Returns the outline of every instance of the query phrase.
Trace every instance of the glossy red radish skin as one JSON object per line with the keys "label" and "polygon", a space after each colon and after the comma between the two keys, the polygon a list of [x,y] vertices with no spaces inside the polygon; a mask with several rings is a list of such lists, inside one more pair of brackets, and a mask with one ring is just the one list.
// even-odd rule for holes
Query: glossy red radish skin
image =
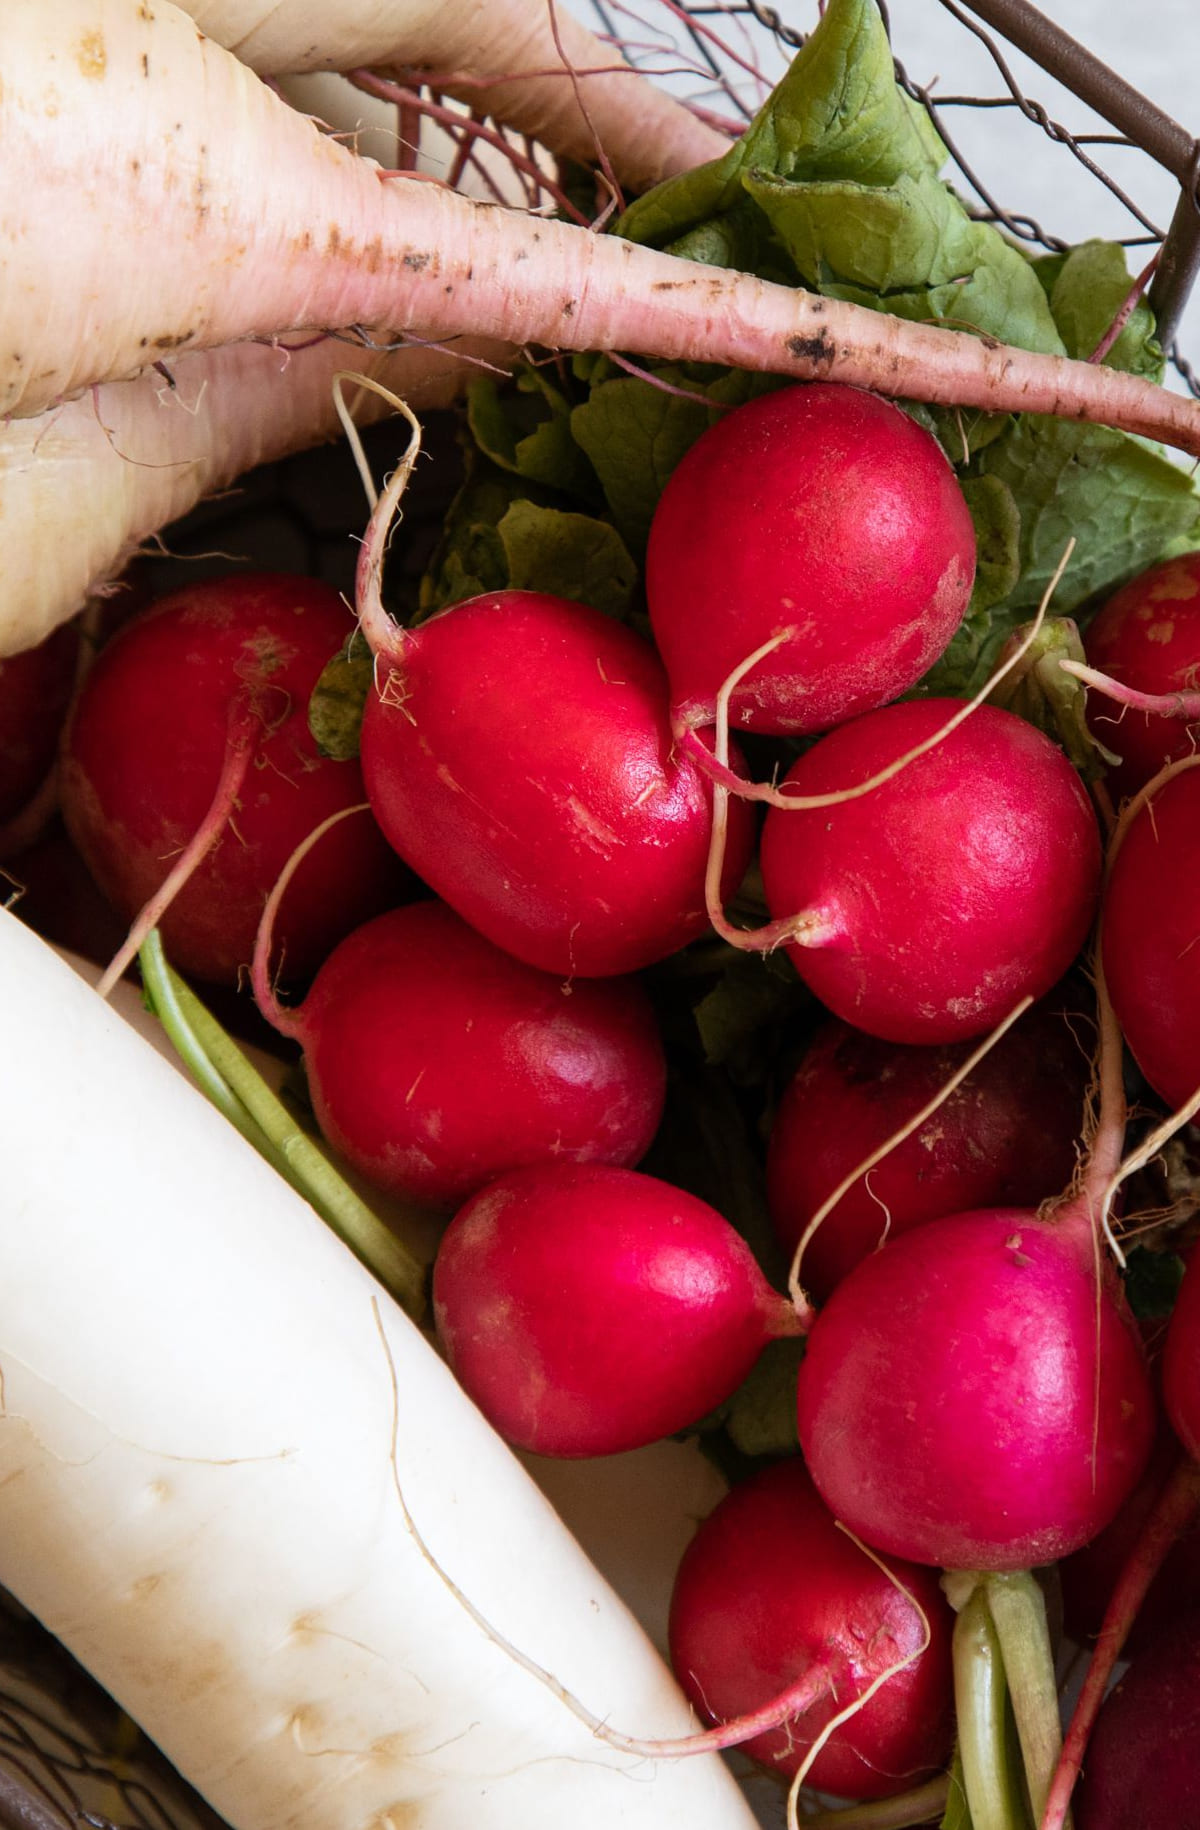
{"label": "glossy red radish skin", "polygon": [[[725,1721],[757,1708],[817,1666],[828,1668],[827,1695],[797,1720],[745,1744],[744,1752],[776,1772],[794,1775],[818,1733],[883,1671],[913,1655],[852,1718],[835,1730],[810,1769],[809,1782],[822,1791],[863,1800],[889,1796],[921,1781],[944,1763],[953,1734],[950,1653],[952,1616],[935,1574],[907,1563],[894,1567],[895,1581],[837,1526],[798,1459],[769,1466],[733,1489],[701,1526],[681,1562],[672,1597],[669,1632],[672,1666],[699,1713],[711,1721]],[[897,1587],[908,1589],[926,1619]]]}
{"label": "glossy red radish skin", "polygon": [[438,1334],[461,1384],[496,1428],[512,1443],[540,1454],[565,1457],[611,1454],[647,1444],[692,1424],[728,1396],[749,1372],[769,1338],[797,1332],[791,1303],[769,1287],[747,1244],[712,1207],[664,1182],[628,1169],[552,1164],[503,1176],[466,1202],[446,1231],[434,1268],[433,1301]]}
{"label": "glossy red radish skin", "polygon": [[0,824],[20,813],[40,787],[53,765],[59,734],[73,691],[79,643],[78,627],[69,623],[20,655],[0,659]]}
{"label": "glossy red radish skin", "polygon": [[1093,1250],[1090,1228],[1080,1210],[1047,1220],[1028,1210],[979,1210],[920,1225],[861,1262],[838,1287],[811,1329],[799,1383],[799,1438],[817,1487],[834,1513],[866,1541],[885,1552],[949,1568],[1016,1571],[1055,1561],[1094,1537],[1115,1514],[1140,1478],[1152,1446],[1156,1407],[1139,1340],[1112,1272]]}
{"label": "glossy red radish skin", "polygon": [[579,981],[569,986],[501,952],[441,903],[422,902],[381,915],[349,935],[324,963],[293,1023],[304,1047],[308,1087],[322,1132],[372,1183],[395,1195],[452,1206],[504,1172],[544,1160],[635,1164],[648,1148],[661,1117],[667,1069],[650,998],[635,980]]}
{"label": "glossy red radish skin", "polygon": [[1200,1086],[1200,949],[1196,949],[1198,900],[1200,890],[1200,771],[1189,769],[1167,781],[1132,819],[1113,863],[1105,893],[1102,927],[1104,968],[1112,1002],[1130,1049],[1151,1085],[1173,1110],[1182,1106]]}
{"label": "glossy red radish skin", "polygon": [[710,725],[721,682],[765,642],[785,629],[795,633],[745,677],[731,696],[732,727],[780,734],[818,732],[897,698],[931,666],[958,627],[970,596],[975,568],[974,526],[953,472],[935,439],[896,406],[860,389],[832,383],[815,383],[768,394],[723,417],[692,447],[667,482],[652,524],[646,560],[646,589],[654,634],[671,680],[673,716],[680,727]]}
{"label": "glossy red radish skin", "polygon": [[[1100,845],[1096,819],[1080,779],[1057,746],[1021,718],[984,705],[939,743],[872,792],[821,810],[770,809],[762,835],[761,862],[768,907],[776,921],[796,916],[796,938],[787,949],[803,979],[836,1015],[873,1035],[894,1042],[933,1044],[979,1035],[996,1025],[1024,995],[1041,996],[1057,982],[1079,951],[1092,921],[1099,879]],[[933,736],[960,707],[956,700],[932,699],[893,704],[828,733],[792,767],[786,779],[799,795],[855,787]]]}
{"label": "glossy red radish skin", "polygon": [[[1030,1013],[994,1047],[924,1126],[898,1145],[839,1201],[804,1248],[800,1280],[811,1295],[822,1300],[862,1257],[915,1224],[983,1205],[1035,1205],[1047,1189],[1064,1186],[1074,1172],[1089,1062],[1065,1015],[1044,1008]],[[919,1048],[881,1042],[833,1018],[819,1030],[778,1105],[767,1152],[768,1199],[775,1230],[785,1250],[792,1255],[811,1218],[845,1178],[919,1112],[962,1066],[971,1049],[966,1043]]]}
{"label": "glossy red radish skin", "polygon": [[[1152,696],[1195,690],[1200,681],[1200,553],[1193,552],[1160,562],[1128,583],[1107,602],[1089,626],[1085,641],[1088,664],[1123,684]],[[1096,692],[1088,692],[1087,721],[1100,743],[1123,759],[1108,779],[1119,795],[1132,795],[1167,762],[1195,751],[1196,722],[1122,707]]]}
{"label": "glossy red radish skin", "polygon": [[[395,663],[381,658],[363,726],[361,765],[379,825],[400,854],[441,897],[493,942],[533,965],[574,978],[625,974],[668,955],[705,931],[704,883],[710,824],[710,791],[698,769],[673,754],[665,675],[652,647],[633,632],[593,609],[537,593],[509,590],[459,604],[416,629]],[[748,862],[752,825],[745,808],[736,810],[725,881],[732,892]]]}
{"label": "glossy red radish skin", "polygon": [[[268,893],[292,851],[328,814],[365,799],[359,765],[320,756],[307,728],[308,697],[324,665],[347,639],[351,621],[337,592],[318,582],[277,574],[247,573],[198,583],[171,595],[121,631],[98,657],[63,738],[61,801],[70,834],[108,898],[129,920],[162,882],[173,860],[204,821],[220,778],[230,736],[230,709],[238,695],[261,725],[232,821],[161,920],[164,944],[177,967],[206,980],[231,982],[252,957],[255,932]],[[299,871],[283,907],[279,926],[285,972],[309,973],[348,930],[400,897],[408,885],[368,814],[341,822]]]}

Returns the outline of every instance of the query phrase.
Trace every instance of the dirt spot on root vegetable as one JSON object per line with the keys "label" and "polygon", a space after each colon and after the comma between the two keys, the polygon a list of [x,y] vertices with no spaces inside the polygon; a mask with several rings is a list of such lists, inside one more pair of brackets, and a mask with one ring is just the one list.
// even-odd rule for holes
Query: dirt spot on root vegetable
{"label": "dirt spot on root vegetable", "polygon": [[82,75],[89,79],[102,79],[106,73],[107,55],[103,34],[99,31],[90,31],[84,33],[80,39],[76,55],[77,65]]}
{"label": "dirt spot on root vegetable", "polygon": [[427,252],[409,252],[402,257],[402,265],[406,270],[417,273],[424,271],[430,264],[432,256]]}
{"label": "dirt spot on root vegetable", "polygon": [[787,339],[787,350],[795,359],[827,368],[831,367],[836,358],[836,349],[830,339],[826,329],[822,328],[816,335],[808,337],[798,335]]}

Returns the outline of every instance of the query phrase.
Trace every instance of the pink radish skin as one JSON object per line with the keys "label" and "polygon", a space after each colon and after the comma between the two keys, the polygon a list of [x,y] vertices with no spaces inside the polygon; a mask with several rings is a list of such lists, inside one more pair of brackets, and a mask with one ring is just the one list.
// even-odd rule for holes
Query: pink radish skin
{"label": "pink radish skin", "polygon": [[[1086,632],[1085,647],[1089,665],[1136,691],[1156,696],[1193,691],[1200,685],[1200,554],[1194,552],[1159,563],[1130,582],[1106,603]],[[1087,721],[1101,745],[1123,758],[1108,780],[1121,797],[1134,794],[1167,762],[1195,751],[1196,721],[1124,708],[1096,692],[1088,692]]]}
{"label": "pink radish skin", "polygon": [[[455,605],[405,638],[395,661],[381,659],[363,724],[361,765],[379,825],[399,853],[446,902],[493,942],[531,965],[572,978],[625,974],[674,952],[706,929],[704,885],[711,813],[711,793],[698,768],[673,754],[664,670],[648,642],[599,612],[534,592],[507,591]],[[731,894],[749,861],[753,820],[737,809],[724,883]]]}
{"label": "pink radish skin", "polygon": [[886,1669],[913,1653],[912,1662],[890,1677],[860,1711],[834,1731],[810,1768],[809,1783],[822,1791],[862,1800],[886,1797],[916,1784],[943,1765],[954,1733],[950,1660],[952,1616],[935,1574],[913,1565],[897,1565],[893,1573],[915,1599],[928,1621],[929,1645],[921,1651],[926,1629],[916,1609],[881,1568],[835,1524],[799,1459],[770,1466],[735,1488],[700,1526],[681,1563],[672,1596],[669,1632],[672,1667],[699,1713],[712,1722],[747,1714],[809,1672],[828,1671],[826,1694],[797,1720],[746,1743],[743,1751],[773,1771],[792,1776],[823,1727]]}
{"label": "pink radish skin", "polygon": [[[872,387],[903,397],[1100,420],[1200,451],[1200,407],[1146,381],[1101,366],[1021,352],[971,335],[883,316],[870,309],[711,269],[569,225],[481,206],[429,183],[381,178],[378,167],[327,140],[166,0],[9,1],[3,12],[0,215],[6,226],[6,283],[0,295],[0,413],[30,414],[97,382],[129,376],[181,351],[296,330],[387,325],[436,340],[465,333],[556,347],[693,359]],[[106,55],[100,74],[74,47],[102,40]],[[52,79],[58,113],[47,115],[43,100]],[[129,272],[154,280],[130,291]]]}
{"label": "pink radish skin", "polygon": [[1190,769],[1166,782],[1132,819],[1113,864],[1105,894],[1102,929],[1104,969],[1112,1002],[1129,1046],[1148,1082],[1173,1110],[1184,1105],[1200,1085],[1200,949],[1196,948],[1198,899],[1200,895],[1200,771]]}
{"label": "pink radish skin", "polygon": [[[1087,1059],[1065,1016],[1048,1009],[1032,1012],[1006,1035],[924,1125],[896,1147],[833,1207],[804,1249],[801,1283],[816,1299],[824,1299],[861,1258],[914,1225],[982,1205],[1034,1205],[1046,1189],[1066,1184],[1074,1170],[1088,1074]],[[971,1045],[910,1048],[870,1038],[835,1019],[822,1026],[780,1101],[767,1150],[768,1196],[773,1223],[783,1248],[792,1255],[812,1216],[843,1180],[927,1104],[964,1063]]]}
{"label": "pink radish skin", "polygon": [[646,560],[646,589],[654,635],[670,678],[676,729],[710,725],[720,685],[752,652],[785,629],[795,633],[747,675],[731,695],[731,727],[777,734],[818,732],[895,699],[928,670],[958,627],[970,596],[975,570],[975,529],[954,473],[934,438],[892,403],[847,386],[816,383],[769,394],[723,417],[690,449],[667,483],[652,524]]}
{"label": "pink radish skin", "polygon": [[1193,1613],[1178,1619],[1140,1654],[1107,1699],[1091,1737],[1074,1819],[1079,1830],[1142,1830],[1142,1826],[1192,1830],[1200,1823],[1196,1802],[1200,1797],[1200,1615]]}
{"label": "pink radish skin", "polygon": [[[768,908],[776,921],[796,917],[788,950],[800,974],[824,1003],[844,1021],[890,1042],[933,1044],[979,1035],[994,1026],[1024,995],[1041,996],[1062,977],[1082,944],[1092,920],[1101,865],[1097,822],[1077,773],[1048,738],[1011,713],[985,705],[934,747],[871,793],[821,810],[770,809],[762,835],[761,864]],[[826,734],[787,774],[798,794],[828,792],[863,782],[940,730],[959,702],[935,699],[894,704]]]}
{"label": "pink radish skin", "polygon": [[1153,1442],[1156,1406],[1141,1347],[1114,1274],[1093,1250],[1090,1225],[1082,1208],[1069,1208],[1049,1220],[1030,1210],[980,1210],[921,1225],[862,1261],[839,1286],[813,1325],[799,1380],[799,1437],[814,1480],[831,1511],[867,1542],[887,1553],[949,1568],[1018,1571],[1054,1561],[1090,1540],[1113,1518],[1142,1475]]}
{"label": "pink radish skin", "polygon": [[53,766],[60,731],[73,690],[79,642],[78,629],[66,625],[34,647],[13,658],[0,659],[0,824],[12,819],[32,800]]}
{"label": "pink radish skin", "polygon": [[[64,736],[60,795],[69,833],[107,897],[130,920],[161,882],[208,812],[226,759],[233,706],[243,705],[259,728],[233,818],[161,921],[165,950],[179,969],[213,982],[233,982],[252,957],[255,933],[268,893],[294,848],[326,815],[365,799],[358,764],[321,757],[307,729],[308,697],[325,663],[347,639],[351,621],[337,592],[314,581],[274,574],[245,574],[203,582],[173,594],[120,632],[97,659]],[[309,973],[346,932],[404,894],[406,880],[368,814],[341,822],[290,887],[279,925],[286,971]]]}
{"label": "pink radish skin", "polygon": [[488,1419],[512,1444],[557,1458],[612,1454],[644,1445],[692,1424],[728,1396],[746,1376],[769,1339],[798,1332],[792,1305],[768,1285],[746,1243],[707,1203],[632,1169],[547,1164],[503,1176],[466,1202],[446,1231],[434,1268],[433,1301],[438,1334],[459,1380]]}
{"label": "pink radish skin", "polygon": [[323,1135],[370,1181],[391,1194],[439,1205],[456,1205],[484,1184],[515,1168],[546,1160],[635,1164],[649,1146],[661,1116],[667,1078],[662,1045],[650,1001],[636,980],[564,983],[501,952],[440,903],[423,902],[380,915],[341,942],[319,971],[308,996],[287,1027],[303,1044],[309,1090]]}

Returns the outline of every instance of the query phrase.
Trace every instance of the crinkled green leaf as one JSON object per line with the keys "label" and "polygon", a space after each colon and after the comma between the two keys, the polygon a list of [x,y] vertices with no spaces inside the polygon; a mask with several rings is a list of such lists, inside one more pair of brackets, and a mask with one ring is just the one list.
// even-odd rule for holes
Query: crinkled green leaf
{"label": "crinkled green leaf", "polygon": [[1164,1319],[1171,1314],[1186,1267],[1184,1260],[1174,1253],[1152,1250],[1142,1246],[1135,1246],[1128,1251],[1124,1283],[1127,1299],[1135,1317],[1144,1320]]}
{"label": "crinkled green leaf", "polygon": [[[1049,293],[1050,307],[1069,356],[1088,359],[1105,337],[1128,296],[1133,282],[1127,270],[1125,251],[1117,244],[1095,240],[1081,244],[1061,257]],[[1155,337],[1153,313],[1140,301],[1105,358],[1105,363],[1160,382],[1165,368],[1163,353]]]}
{"label": "crinkled green leaf", "polygon": [[761,1084],[773,1069],[778,1035],[812,999],[785,953],[753,954],[730,948],[720,978],[695,1006],[695,1019],[706,1062],[724,1067],[739,1085]]}
{"label": "crinkled green leaf", "polygon": [[587,506],[600,506],[596,480],[570,430],[571,402],[537,370],[525,369],[518,375],[516,389],[501,390],[489,376],[474,383],[468,393],[468,423],[478,448],[497,466],[530,482],[559,490]]}
{"label": "crinkled green leaf", "polygon": [[1020,516],[1012,490],[999,478],[984,476],[959,479],[975,526],[977,559],[975,584],[966,615],[946,650],[917,686],[916,695],[970,697],[982,686],[1010,629],[1010,620],[993,616],[993,609],[1015,589],[1019,576]]}
{"label": "crinkled green leaf", "polygon": [[606,522],[582,514],[537,505],[528,500],[516,500],[510,505],[496,528],[507,562],[507,584],[514,588],[540,591],[588,605],[618,618],[627,615],[638,588],[638,568],[616,529]]}
{"label": "crinkled green leaf", "polygon": [[1096,594],[1109,591],[1156,560],[1168,542],[1196,527],[1200,504],[1192,477],[1148,444],[1107,428],[1025,414],[1014,421],[1008,433],[979,454],[978,473],[1005,481],[1019,507],[1021,576],[1004,607],[1010,613],[1037,606],[1072,536],[1077,546],[1052,603],[1055,613],[1072,613]]}
{"label": "crinkled green leaf", "polygon": [[476,456],[464,484],[447,515],[440,544],[421,583],[421,611],[423,615],[466,598],[508,588],[535,590],[581,602],[618,617],[626,617],[638,593],[638,568],[619,534],[609,522],[559,506],[547,489],[531,495],[528,483]]}
{"label": "crinkled green leaf", "polygon": [[834,183],[793,182],[765,172],[749,172],[743,180],[806,281],[822,291],[914,319],[939,321],[1017,342],[1033,350],[1061,354],[1062,346],[1042,289],[1028,262],[989,225],[971,220],[958,197],[927,170],[915,177],[904,171],[886,190],[850,180]]}
{"label": "crinkled green leaf", "polygon": [[326,665],[313,688],[308,707],[309,730],[321,754],[337,760],[350,760],[358,755],[363,712],[373,677],[373,658],[364,637],[356,630],[345,650],[338,652]]}
{"label": "crinkled green leaf", "polygon": [[778,1457],[795,1453],[799,1450],[797,1415],[797,1377],[805,1343],[797,1337],[769,1342],[749,1376],[721,1409],[721,1420],[737,1451],[748,1457]]}

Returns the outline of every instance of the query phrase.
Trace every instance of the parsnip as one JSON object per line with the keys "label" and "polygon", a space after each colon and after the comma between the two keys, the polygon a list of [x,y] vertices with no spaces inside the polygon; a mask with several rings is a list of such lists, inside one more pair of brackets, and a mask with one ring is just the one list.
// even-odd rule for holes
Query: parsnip
{"label": "parsnip", "polygon": [[425,1560],[406,1527],[394,1478],[438,1557],[496,1625],[614,1722],[653,1732],[676,1732],[688,1717],[663,1667],[504,1448],[461,1395],[440,1360],[305,1206],[189,1086],[10,914],[0,914],[5,1204],[0,1230],[0,1578],[59,1635],[238,1830],[466,1830],[736,1829],[752,1821],[725,1769],[711,1760],[645,1763],[617,1757],[479,1631]]}
{"label": "parsnip", "polygon": [[[130,381],[111,383],[37,417],[0,425],[0,658],[33,645],[119,572],[127,557],[150,535],[253,467],[334,436],[339,431],[331,380],[339,368],[374,376],[418,409],[448,405],[480,371],[478,360],[501,366],[510,353],[500,346],[460,343],[442,350],[414,347],[384,355],[350,344],[327,340],[294,353],[253,343],[182,356],[170,365],[174,387],[155,371]],[[378,395],[363,389],[354,400],[355,417],[365,424],[390,410]]]}
{"label": "parsnip", "polygon": [[1026,352],[688,262],[568,225],[481,206],[428,183],[384,178],[372,164],[326,139],[165,0],[63,0],[50,10],[33,0],[10,0],[0,19],[0,135],[7,149],[0,183],[0,412],[32,413],[94,382],[127,376],[172,352],[297,329],[389,322],[430,337],[469,333],[572,349],[616,349],[838,379],[918,399],[1101,420],[1200,452],[1200,406],[1119,371]]}
{"label": "parsnip", "polygon": [[622,182],[637,190],[723,154],[728,139],[699,120],[679,101],[636,74],[616,47],[603,44],[558,0],[512,0],[344,0],[334,9],[324,0],[192,0],[187,9],[203,30],[263,75],[374,66],[409,67],[462,77],[440,87],[529,135],[560,155],[595,164],[600,146]]}

